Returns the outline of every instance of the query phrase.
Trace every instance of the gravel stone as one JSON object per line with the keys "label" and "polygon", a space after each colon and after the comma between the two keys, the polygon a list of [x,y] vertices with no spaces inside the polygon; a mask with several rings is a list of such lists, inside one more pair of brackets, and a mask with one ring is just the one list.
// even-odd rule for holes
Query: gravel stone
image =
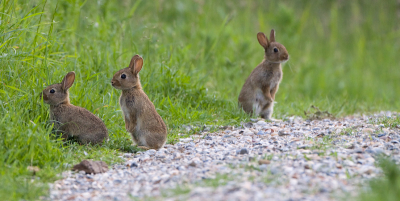
{"label": "gravel stone", "polygon": [[245,154],[248,154],[248,150],[245,148],[243,148],[237,151],[238,153],[239,154],[243,154],[241,155]]}
{"label": "gravel stone", "polygon": [[[209,133],[210,126],[205,126],[202,132],[192,135],[188,138],[181,139],[175,144],[168,144],[160,150],[150,150],[134,154],[128,153],[119,155],[125,162],[121,164],[111,164],[109,170],[101,174],[88,175],[84,172],[67,171],[59,175],[63,178],[50,185],[50,195],[45,200],[211,200],[335,200],[345,196],[356,196],[371,178],[382,177],[382,170],[375,166],[375,160],[382,154],[391,157],[395,162],[400,162],[400,128],[383,126],[379,120],[386,117],[400,118],[398,113],[390,112],[382,112],[372,115],[354,115],[340,119],[304,120],[299,117],[288,117],[285,121],[268,122],[261,119],[253,119],[248,123],[242,123],[240,127],[228,126],[220,127],[221,131]],[[173,193],[183,186],[190,191],[187,193]],[[188,125],[182,128],[188,130],[194,126]],[[62,164],[66,167],[71,165]]]}

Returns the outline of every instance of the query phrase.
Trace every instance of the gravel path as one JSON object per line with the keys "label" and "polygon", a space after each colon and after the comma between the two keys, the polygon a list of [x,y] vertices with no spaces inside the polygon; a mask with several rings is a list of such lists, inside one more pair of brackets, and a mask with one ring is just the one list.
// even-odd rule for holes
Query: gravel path
{"label": "gravel path", "polygon": [[346,196],[354,196],[366,180],[381,175],[381,170],[374,165],[378,154],[390,155],[394,160],[399,161],[400,126],[389,128],[378,122],[381,118],[400,118],[399,113],[383,112],[371,116],[354,116],[336,120],[322,120],[306,121],[300,118],[292,118],[283,122],[266,122],[262,120],[255,120],[237,128],[230,127],[215,133],[204,133],[184,139],[174,145],[168,145],[157,151],[153,150],[120,156],[125,159],[125,164],[114,165],[108,172],[96,175],[88,175],[68,171],[63,173],[63,179],[51,184],[50,200],[123,200],[148,199],[157,200],[161,199],[176,200],[314,200],[333,200]]}

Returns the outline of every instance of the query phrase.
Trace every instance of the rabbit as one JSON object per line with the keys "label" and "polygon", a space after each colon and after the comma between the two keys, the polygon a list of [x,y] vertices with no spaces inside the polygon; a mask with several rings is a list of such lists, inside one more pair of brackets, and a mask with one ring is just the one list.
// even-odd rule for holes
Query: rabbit
{"label": "rabbit", "polygon": [[129,67],[122,69],[115,73],[111,81],[112,86],[117,89],[122,91],[119,101],[121,109],[123,113],[125,121],[125,128],[131,135],[134,141],[139,148],[148,149],[159,149],[163,147],[166,141],[167,135],[167,128],[163,120],[156,110],[155,107],[148,97],[142,89],[139,77],[139,73],[143,65],[143,58],[138,55],[132,57]]}
{"label": "rabbit", "polygon": [[275,32],[273,28],[270,33],[270,40],[266,37],[264,33],[260,32],[257,34],[257,38],[261,46],[264,48],[265,52],[264,60],[253,70],[245,82],[238,98],[239,106],[248,114],[254,114],[268,120],[275,120],[271,118],[273,111],[275,96],[282,78],[283,73],[282,70],[281,63],[288,61],[289,57],[288,52],[283,45],[275,41]]}
{"label": "rabbit", "polygon": [[41,96],[43,98],[43,102],[50,105],[50,120],[54,122],[54,128],[58,133],[62,133],[62,138],[66,140],[70,137],[74,137],[78,139],[79,143],[84,144],[102,144],[103,140],[108,139],[108,132],[105,125],[101,119],[84,108],[83,108],[70,104],[68,89],[71,87],[75,79],[75,72],[71,71],[65,76],[61,83],[51,85],[47,87],[42,91]]}

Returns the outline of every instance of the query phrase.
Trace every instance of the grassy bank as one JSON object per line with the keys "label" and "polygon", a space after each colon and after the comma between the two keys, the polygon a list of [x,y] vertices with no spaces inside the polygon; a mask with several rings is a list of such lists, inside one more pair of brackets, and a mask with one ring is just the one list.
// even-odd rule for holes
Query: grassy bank
{"label": "grassy bank", "polygon": [[[399,63],[400,36],[398,6],[395,0],[382,2],[374,1],[326,1],[322,2],[296,1],[228,1],[74,1],[2,0],[0,4],[0,158],[0,184],[0,196],[6,200],[19,199],[36,199],[46,193],[46,186],[41,184],[55,180],[56,174],[85,158],[101,159],[109,163],[118,162],[117,153],[135,151],[127,134],[118,104],[119,92],[111,87],[110,81],[114,72],[127,66],[132,56],[137,53],[144,57],[144,66],[140,74],[144,89],[169,127],[169,142],[176,140],[181,124],[204,125],[218,125],[237,124],[250,118],[237,109],[237,97],[244,81],[251,71],[263,59],[263,51],[256,39],[256,33],[260,31],[268,32],[273,27],[276,31],[277,41],[285,45],[290,55],[290,60],[284,67],[284,77],[276,97],[277,103],[274,116],[278,118],[291,115],[301,115],[313,105],[339,116],[359,112],[371,112],[381,110],[395,110],[400,108]],[[48,123],[49,107],[41,102],[38,95],[47,85],[59,82],[68,71],[75,71],[77,76],[74,84],[70,90],[71,103],[88,109],[103,119],[110,133],[110,141],[101,146],[81,146],[74,144],[63,144],[58,140],[50,138],[51,127]],[[27,170],[27,166],[37,166],[42,170],[34,174]]]}

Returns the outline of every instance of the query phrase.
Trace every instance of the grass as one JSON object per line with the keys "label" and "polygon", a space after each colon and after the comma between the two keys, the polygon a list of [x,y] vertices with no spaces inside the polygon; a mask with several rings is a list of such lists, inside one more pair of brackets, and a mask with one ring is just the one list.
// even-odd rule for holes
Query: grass
{"label": "grass", "polygon": [[204,179],[193,184],[184,184],[178,185],[174,188],[170,189],[163,189],[162,192],[162,197],[166,198],[167,197],[175,197],[179,196],[181,198],[177,200],[186,200],[188,199],[187,195],[196,187],[207,187],[211,188],[215,190],[218,186],[223,186],[227,184],[230,181],[234,180],[233,176],[235,179],[237,175],[220,174],[216,174],[214,178],[210,178]]}
{"label": "grass", "polygon": [[398,128],[400,128],[400,117],[398,116],[394,116],[396,117],[386,117],[379,119],[377,123],[383,124],[385,126],[383,127],[388,127],[393,129]]}
{"label": "grass", "polygon": [[383,177],[374,179],[369,182],[369,188],[364,190],[365,191],[359,195],[358,200],[367,201],[395,201],[399,199],[400,193],[400,170],[397,164],[389,159],[385,158],[381,158],[377,164],[382,168],[384,175]]}
{"label": "grass", "polygon": [[[323,1],[319,2],[301,1],[193,1],[91,1],[1,0],[0,5],[0,158],[0,184],[0,196],[4,200],[34,200],[46,195],[47,183],[57,178],[57,174],[84,158],[102,159],[108,163],[119,162],[118,155],[122,152],[133,152],[137,150],[131,143],[129,135],[125,131],[118,103],[119,92],[111,87],[110,79],[117,70],[126,67],[134,54],[143,55],[145,64],[140,74],[144,89],[169,127],[168,143],[173,143],[178,137],[182,124],[201,125],[236,125],[250,118],[237,108],[237,96],[246,78],[263,57],[263,51],[256,39],[256,33],[260,31],[268,32],[272,27],[277,31],[276,39],[287,47],[291,59],[284,67],[284,77],[277,95],[274,116],[279,118],[291,115],[302,115],[312,105],[338,116],[359,112],[372,112],[382,110],[397,110],[400,105],[398,59],[400,44],[397,1],[393,0],[383,2],[373,1]],[[110,141],[102,146],[80,146],[74,143],[64,144],[49,136],[52,126],[48,124],[49,108],[37,96],[47,85],[59,82],[68,71],[76,71],[77,78],[70,90],[71,102],[92,111],[104,121],[110,133]],[[41,170],[35,174],[27,170],[27,166],[38,166]]]}

